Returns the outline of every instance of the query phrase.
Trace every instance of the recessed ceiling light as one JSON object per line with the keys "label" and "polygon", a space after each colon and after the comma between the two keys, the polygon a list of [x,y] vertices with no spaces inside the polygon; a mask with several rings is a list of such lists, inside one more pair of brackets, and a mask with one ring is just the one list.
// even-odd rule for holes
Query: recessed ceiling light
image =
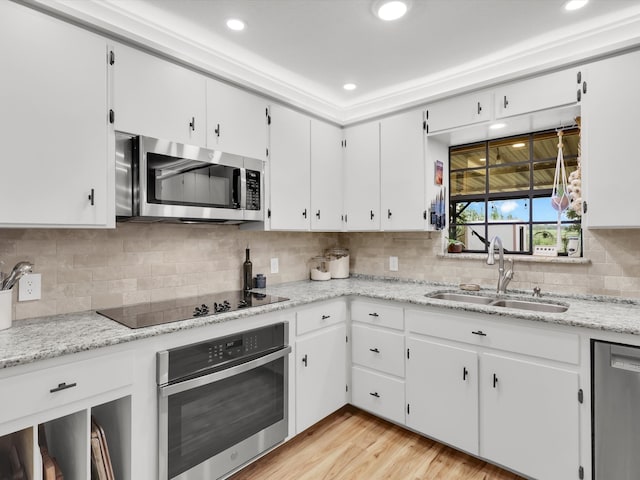
{"label": "recessed ceiling light", "polygon": [[356,89],[357,87],[357,85],[353,83],[347,83],[343,85],[343,89],[348,90],[346,91],[351,91]]}
{"label": "recessed ceiling light", "polygon": [[398,0],[393,0],[389,1],[379,1],[374,4],[374,12],[381,20],[388,21],[396,20],[404,16],[408,10],[408,6],[407,2]]}
{"label": "recessed ceiling light", "polygon": [[566,2],[564,6],[565,10],[570,11],[577,10],[585,6],[588,2],[588,0],[570,0]]}
{"label": "recessed ceiling light", "polygon": [[493,130],[501,129],[507,126],[503,123],[497,123],[495,124],[491,124],[489,128]]}
{"label": "recessed ceiling light", "polygon": [[242,20],[233,18],[227,20],[226,24],[229,29],[236,31],[240,31],[244,30],[245,26],[245,24]]}
{"label": "recessed ceiling light", "polygon": [[511,146],[514,148],[523,148],[525,145],[525,143],[516,143]]}

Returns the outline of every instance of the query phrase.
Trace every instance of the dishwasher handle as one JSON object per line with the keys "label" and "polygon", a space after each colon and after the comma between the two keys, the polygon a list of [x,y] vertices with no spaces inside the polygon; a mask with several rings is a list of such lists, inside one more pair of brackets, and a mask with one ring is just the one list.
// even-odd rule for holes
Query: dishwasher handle
{"label": "dishwasher handle", "polygon": [[612,368],[623,370],[636,373],[640,373],[640,348],[616,345],[610,345],[610,361],[609,363]]}

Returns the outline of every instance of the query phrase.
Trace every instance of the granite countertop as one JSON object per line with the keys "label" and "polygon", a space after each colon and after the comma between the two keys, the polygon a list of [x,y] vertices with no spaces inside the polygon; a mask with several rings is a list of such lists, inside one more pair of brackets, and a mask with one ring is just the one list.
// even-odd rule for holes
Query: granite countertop
{"label": "granite countertop", "polygon": [[[424,295],[441,291],[457,290],[456,286],[429,283],[358,277],[324,282],[302,281],[278,285],[267,288],[267,293],[289,298],[291,300],[259,307],[186,320],[157,326],[134,329],[130,329],[93,311],[51,316],[18,321],[9,329],[0,331],[0,369],[74,353],[198,327],[245,318],[249,316],[281,310],[348,295],[427,306],[436,306],[453,309],[525,319],[535,321],[588,328],[612,332],[640,335],[640,302],[608,297],[566,296],[544,295],[541,301],[569,304],[569,311],[562,313],[546,313],[440,300],[429,298]],[[512,296],[532,299],[531,295],[524,292],[514,292]],[[496,294],[491,290],[482,290],[481,294]]]}

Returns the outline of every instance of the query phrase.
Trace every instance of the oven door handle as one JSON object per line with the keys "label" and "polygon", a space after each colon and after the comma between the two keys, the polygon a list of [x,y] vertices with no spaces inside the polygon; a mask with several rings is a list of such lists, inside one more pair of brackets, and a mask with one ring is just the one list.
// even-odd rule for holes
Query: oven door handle
{"label": "oven door handle", "polygon": [[174,384],[161,386],[159,388],[161,397],[165,397],[222,380],[248,371],[264,365],[287,355],[292,351],[291,346],[287,346],[282,349],[264,356],[255,359],[249,362],[241,364],[213,373]]}

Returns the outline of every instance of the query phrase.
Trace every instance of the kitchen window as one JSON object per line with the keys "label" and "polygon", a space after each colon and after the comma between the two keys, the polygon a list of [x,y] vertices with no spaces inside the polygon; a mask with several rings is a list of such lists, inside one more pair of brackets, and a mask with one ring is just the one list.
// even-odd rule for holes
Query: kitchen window
{"label": "kitchen window", "polygon": [[[551,206],[551,198],[557,154],[558,137],[556,130],[552,130],[451,147],[449,151],[449,191],[450,213],[449,238],[461,241],[466,252],[487,252],[488,244],[492,236],[499,235],[507,252],[532,255],[535,246],[556,246],[558,214]],[[557,255],[567,255],[567,243],[570,237],[581,237],[581,217],[568,208],[561,215],[561,248]],[[579,128],[564,130],[563,151],[567,177],[576,169],[578,161]]]}

